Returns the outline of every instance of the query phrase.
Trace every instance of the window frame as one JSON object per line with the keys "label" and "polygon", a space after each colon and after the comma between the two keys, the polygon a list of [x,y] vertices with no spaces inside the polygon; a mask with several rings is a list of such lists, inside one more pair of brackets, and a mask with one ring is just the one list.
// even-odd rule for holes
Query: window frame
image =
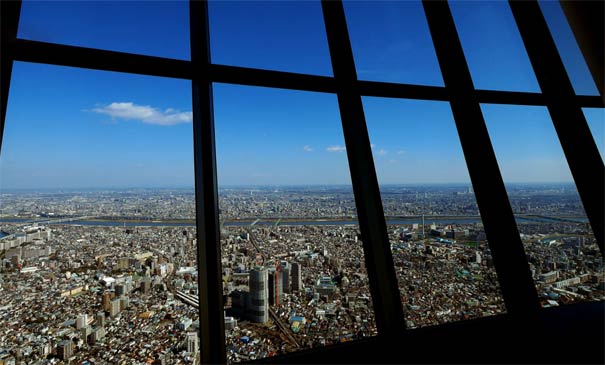
{"label": "window frame", "polygon": [[484,90],[474,88],[448,3],[444,1],[422,1],[444,81],[443,87],[358,80],[341,0],[321,0],[323,14],[334,76],[321,76],[212,64],[210,60],[208,1],[189,0],[191,57],[189,61],[18,39],[17,34],[21,4],[21,0],[0,2],[2,12],[0,153],[10,85],[13,61],[19,61],[192,80],[194,160],[200,325],[200,349],[202,363],[226,363],[220,255],[220,245],[212,83],[223,83],[331,93],[337,94],[362,239],[379,337],[384,338],[406,332],[403,308],[400,298],[361,98],[367,96],[447,101],[452,109],[472,183],[494,261],[508,316],[518,319],[535,319],[541,309],[522,244],[480,107],[481,103],[544,106],[548,109],[602,255],[603,251],[605,169],[582,111],[584,107],[605,108],[602,90],[600,96],[576,95],[570,82],[547,25],[536,0],[509,3],[542,92],[538,93]]}

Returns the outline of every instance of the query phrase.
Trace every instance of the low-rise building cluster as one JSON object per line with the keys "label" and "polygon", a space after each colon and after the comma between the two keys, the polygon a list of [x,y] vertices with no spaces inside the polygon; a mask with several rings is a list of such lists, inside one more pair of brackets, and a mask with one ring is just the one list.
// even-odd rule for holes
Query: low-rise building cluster
{"label": "low-rise building cluster", "polygon": [[[49,364],[77,363],[156,364],[184,364],[199,363],[197,255],[192,191],[186,189],[144,190],[102,191],[53,194],[4,194],[0,242],[0,363]],[[221,250],[227,357],[229,363],[251,360],[377,335],[377,330],[360,234],[352,194],[348,187],[289,188],[240,188],[220,190]],[[420,187],[381,187],[385,216],[411,218],[386,226],[408,329],[505,313],[492,257],[472,190],[467,186],[434,186]],[[576,191],[566,188],[520,186],[509,189],[519,228],[540,301],[544,307],[605,299],[604,263],[589,225],[576,217],[582,214]],[[558,212],[567,215],[547,216]]]}
{"label": "low-rise building cluster", "polygon": [[[199,325],[197,309],[174,297],[174,293],[177,289],[197,294],[197,286],[193,275],[178,268],[195,266],[195,252],[194,231],[184,232],[182,228],[151,227],[134,228],[64,225],[52,225],[52,233],[43,240],[36,240],[6,251],[2,260],[0,315],[0,352],[20,363],[34,363],[39,360],[49,364],[57,363],[190,364],[199,362],[199,348],[196,329]],[[22,255],[34,249],[44,254]]]}

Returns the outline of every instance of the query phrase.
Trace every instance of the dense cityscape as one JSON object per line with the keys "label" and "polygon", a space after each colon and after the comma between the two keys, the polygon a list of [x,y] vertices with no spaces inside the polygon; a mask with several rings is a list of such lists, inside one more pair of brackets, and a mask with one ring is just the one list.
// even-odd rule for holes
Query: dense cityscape
{"label": "dense cityscape", "polygon": [[[115,189],[44,191],[5,191],[0,194],[0,356],[0,364],[199,364],[197,263],[194,190],[176,189]],[[223,284],[227,356],[229,363],[268,357],[303,349],[350,341],[377,334],[354,200],[349,186],[265,187],[224,187],[219,190]],[[491,254],[472,189],[467,185],[437,185],[394,185],[381,187],[387,227],[408,329],[505,313]],[[507,187],[541,303],[545,307],[605,299],[603,260],[574,186],[557,184],[516,184]]]}

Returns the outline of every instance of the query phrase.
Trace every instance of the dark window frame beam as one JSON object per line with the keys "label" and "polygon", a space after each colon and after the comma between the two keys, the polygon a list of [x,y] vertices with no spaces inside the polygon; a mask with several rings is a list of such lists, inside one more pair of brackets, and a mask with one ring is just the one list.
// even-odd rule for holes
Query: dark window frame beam
{"label": "dark window frame beam", "polygon": [[537,1],[533,0],[521,1],[508,1],[535,74],[543,94],[546,99],[548,110],[571,172],[602,255],[604,254],[605,228],[605,167],[583,112],[575,97],[575,92],[544,17]]}
{"label": "dark window frame beam", "polygon": [[[10,45],[16,61],[27,62],[88,69],[191,80],[193,76],[193,67],[190,61],[74,46],[36,41],[17,39]],[[337,87],[333,77],[215,64],[209,64],[207,69],[208,77],[213,83],[221,83],[317,92],[336,93]],[[450,101],[451,97],[446,88],[442,86],[432,86],[383,82],[364,80],[357,80],[349,86],[362,96],[445,101]],[[489,90],[473,90],[473,97],[481,103],[546,106],[548,102],[542,93]],[[605,104],[599,96],[583,95],[573,95],[580,107],[595,108],[605,108]]]}
{"label": "dark window frame beam", "polygon": [[192,103],[196,216],[197,252],[199,318],[200,350],[201,363],[226,363],[226,352],[224,318],[223,284],[221,274],[221,250],[219,216],[217,172],[212,81],[209,77],[210,51],[208,12],[208,3],[191,0],[189,4],[192,78]]}
{"label": "dark window frame beam", "polygon": [[182,79],[192,79],[192,63],[188,61],[129,53],[45,42],[17,39],[14,45],[14,57],[16,61],[48,64],[55,65],[134,74]]}
{"label": "dark window frame beam", "polygon": [[0,76],[1,80],[0,91],[0,153],[2,148],[4,125],[8,102],[14,57],[15,45],[17,38],[18,27],[21,9],[21,0],[17,1],[0,1],[0,22],[1,26],[0,33]]}
{"label": "dark window frame beam", "polygon": [[474,97],[474,86],[448,2],[423,0],[423,5],[431,35],[446,87],[450,92],[450,104],[457,128],[462,148],[491,251],[500,286],[500,290],[506,306],[507,312],[513,318],[523,320],[536,318],[540,307],[536,290],[520,236],[479,103]]}
{"label": "dark window frame beam", "polygon": [[337,95],[357,212],[369,282],[378,336],[387,338],[398,335],[405,330],[405,319],[390,245],[378,182],[375,170],[361,97],[354,87],[357,77],[342,0],[322,0],[321,3],[334,77],[337,84]]}

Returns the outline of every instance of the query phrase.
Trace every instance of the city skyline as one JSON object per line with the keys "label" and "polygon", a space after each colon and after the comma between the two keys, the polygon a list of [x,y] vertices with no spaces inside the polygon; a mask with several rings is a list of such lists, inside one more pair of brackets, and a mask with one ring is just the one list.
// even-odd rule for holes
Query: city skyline
{"label": "city skyline", "polygon": [[[164,191],[177,190],[194,191],[194,186],[136,186],[91,186],[69,187],[52,187],[16,188],[2,188],[0,194],[5,193],[34,192],[49,192],[53,193],[64,192],[83,192],[106,191],[124,191],[133,190],[152,191],[157,190]],[[230,190],[268,189],[283,188],[347,188],[352,192],[352,186],[349,184],[278,184],[269,185],[261,184],[256,185],[248,184],[223,184],[219,187],[218,192]],[[379,188],[390,187],[405,187],[409,188],[428,187],[451,187],[472,188],[472,184],[465,182],[457,183],[440,182],[436,183],[411,183],[389,184],[379,184]],[[574,182],[506,182],[505,184],[512,187],[525,186],[533,187],[544,186],[549,186],[556,187],[567,186],[575,188]]]}

